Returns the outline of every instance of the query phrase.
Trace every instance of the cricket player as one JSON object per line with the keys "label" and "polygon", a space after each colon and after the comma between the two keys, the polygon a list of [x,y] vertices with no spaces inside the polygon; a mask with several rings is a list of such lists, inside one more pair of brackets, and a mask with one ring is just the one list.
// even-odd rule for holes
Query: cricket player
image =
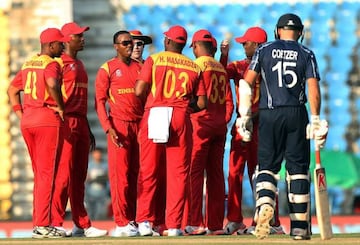
{"label": "cricket player", "polygon": [[12,108],[21,121],[21,131],[30,155],[34,177],[33,202],[33,227],[32,238],[59,238],[64,237],[64,233],[52,226],[52,222],[51,207],[54,196],[53,187],[56,182],[55,178],[57,173],[60,155],[63,143],[63,138],[64,104],[61,93],[61,81],[62,77],[61,68],[54,58],[60,56],[64,48],[63,43],[69,40],[69,37],[65,37],[58,28],[47,28],[40,34],[41,52],[25,62],[20,70],[13,79],[7,91]]}
{"label": "cricket player", "polygon": [[[234,123],[231,133],[232,137],[231,142],[229,164],[229,170],[228,183],[229,189],[227,207],[227,218],[228,222],[224,229],[225,234],[233,234],[235,231],[238,234],[251,233],[254,229],[256,224],[253,220],[252,223],[248,228],[243,224],[242,207],[242,193],[245,164],[247,164],[247,172],[251,186],[254,189],[252,181],[257,163],[257,159],[258,139],[257,135],[258,129],[258,114],[260,86],[260,75],[256,81],[253,89],[252,106],[252,111],[253,133],[250,140],[244,139],[237,131],[236,123]],[[261,27],[250,27],[242,36],[235,38],[235,42],[242,44],[245,52],[246,58],[239,61],[234,61],[227,65],[229,46],[227,42],[223,40],[221,49],[222,53],[220,59],[225,66],[229,76],[234,81],[237,94],[236,100],[238,104],[239,98],[238,81],[246,75],[249,65],[257,47],[267,41],[267,34]],[[276,212],[275,221],[272,225],[271,234],[284,234],[279,218],[278,212]],[[239,117],[238,111],[237,116]]]}
{"label": "cricket player", "polygon": [[[223,65],[213,58],[214,52],[214,38],[208,30],[202,29],[194,33],[190,47],[193,47],[193,52],[196,58],[195,62],[201,68],[207,93],[208,103],[207,109],[200,112],[191,114],[191,120],[193,127],[193,146],[189,180],[190,180],[188,196],[189,211],[187,225],[185,232],[189,234],[216,234],[217,231],[222,231],[225,209],[225,189],[223,165],[224,149],[226,138],[227,128],[227,124],[230,120],[234,109],[232,94],[227,73]],[[203,216],[203,188],[205,173],[206,175],[206,187],[205,220]]]}
{"label": "cricket player", "polygon": [[[163,235],[164,230],[166,230],[165,219],[166,197],[166,170],[167,169],[163,168],[159,170],[157,180],[157,184],[155,196],[156,203],[155,206],[155,216],[152,229],[154,230],[152,236],[158,236]],[[152,37],[145,35],[143,35],[141,31],[137,30],[131,30],[130,33],[133,38],[134,46],[132,53],[131,58],[136,61],[142,66],[146,60],[143,58],[143,54],[145,46],[152,43]],[[165,151],[161,156],[161,161],[165,164],[166,160]]]}
{"label": "cricket player", "polygon": [[[81,27],[75,22],[70,22],[63,25],[61,29],[63,36],[70,37],[69,41],[64,43],[65,49],[58,61],[62,68],[63,77],[62,84],[62,93],[66,108],[64,124],[64,143],[60,159],[59,168],[54,189],[55,193],[53,203],[53,225],[65,231],[63,224],[68,199],[70,199],[72,218],[74,223],[74,227],[71,233],[72,236],[99,237],[106,235],[108,231],[98,229],[92,226],[90,219],[84,205],[85,186],[85,182],[87,174],[89,150],[95,147],[95,139],[91,132],[87,117],[88,87],[88,77],[83,62],[77,58],[78,52],[83,50],[85,43],[84,32],[89,30],[89,26]],[[66,235],[71,235],[68,231]]]}
{"label": "cricket player", "polygon": [[253,57],[247,73],[244,78],[239,80],[239,132],[243,135],[251,133],[252,116],[251,107],[252,88],[259,74],[261,74],[259,110],[259,132],[258,161],[259,170],[256,183],[256,208],[254,219],[257,224],[253,233],[257,238],[262,239],[268,236],[270,232],[270,222],[273,218],[277,183],[277,174],[281,168],[281,164],[284,158],[287,173],[289,210],[290,216],[290,236],[296,240],[308,240],[311,236],[309,219],[310,213],[310,179],[309,175],[310,155],[310,142],[306,138],[306,129],[309,121],[306,106],[307,99],[306,92],[307,85],[311,115],[311,120],[309,125],[311,137],[319,140],[315,141],[321,148],[325,142],[326,135],[322,134],[322,124],[319,116],[321,101],[319,82],[320,78],[315,56],[313,52],[298,42],[303,36],[303,25],[301,20],[297,15],[289,13],[283,15],[279,18],[276,26],[275,35],[276,40],[260,46],[256,51]]}
{"label": "cricket player", "polygon": [[134,89],[136,80],[141,68],[139,63],[131,59],[131,55],[133,48],[133,41],[132,37],[128,31],[122,30],[115,33],[113,37],[113,46],[116,52],[116,56],[103,64],[98,71],[95,82],[95,109],[102,127],[107,134],[108,156],[108,169],[112,207],[116,226],[113,236],[118,237],[124,236],[129,237],[138,235],[137,227],[135,223],[136,213],[137,182],[139,167],[139,148],[137,138],[139,131],[139,123],[142,117],[144,105],[143,101],[135,95]]}
{"label": "cricket player", "polygon": [[[165,33],[164,43],[165,51],[154,54],[147,58],[141,70],[135,88],[135,94],[141,98],[146,99],[144,116],[141,122],[138,138],[140,146],[140,166],[138,188],[138,197],[137,201],[138,207],[136,219],[139,225],[139,232],[141,236],[152,235],[152,227],[155,217],[155,193],[159,169],[166,168],[166,224],[168,236],[177,236],[182,235],[181,224],[186,193],[186,185],[191,157],[192,141],[192,130],[190,118],[190,112],[199,111],[206,107],[206,93],[201,76],[201,70],[192,60],[181,54],[187,40],[187,32],[183,27],[176,25],[171,27]],[[165,152],[166,156],[166,166],[161,165],[159,160]]]}
{"label": "cricket player", "polygon": [[143,53],[145,46],[152,43],[152,38],[149,36],[143,35],[141,31],[137,30],[131,30],[129,32],[133,38],[134,46],[131,57],[134,60],[138,62],[142,65],[144,62]]}

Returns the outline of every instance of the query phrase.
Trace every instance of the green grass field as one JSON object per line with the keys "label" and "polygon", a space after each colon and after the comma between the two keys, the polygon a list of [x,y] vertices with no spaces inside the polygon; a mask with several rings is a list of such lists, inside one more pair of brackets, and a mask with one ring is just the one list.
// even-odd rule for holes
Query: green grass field
{"label": "green grass field", "polygon": [[154,244],[158,245],[169,244],[173,245],[188,244],[209,244],[213,245],[222,244],[271,244],[292,245],[296,243],[299,244],[335,244],[339,245],[348,244],[360,244],[360,235],[358,232],[353,234],[335,234],[331,240],[321,240],[319,235],[313,235],[311,240],[307,241],[295,241],[291,239],[289,235],[273,235],[263,240],[259,240],[255,237],[250,235],[236,236],[194,236],[172,237],[146,237],[124,238],[114,238],[110,237],[96,238],[75,238],[53,239],[30,239],[26,238],[20,239],[11,238],[9,239],[0,239],[0,244],[7,244],[11,245],[20,244],[70,244],[75,245],[84,244],[89,245],[98,244],[102,245],[119,244],[139,244],[150,245]]}

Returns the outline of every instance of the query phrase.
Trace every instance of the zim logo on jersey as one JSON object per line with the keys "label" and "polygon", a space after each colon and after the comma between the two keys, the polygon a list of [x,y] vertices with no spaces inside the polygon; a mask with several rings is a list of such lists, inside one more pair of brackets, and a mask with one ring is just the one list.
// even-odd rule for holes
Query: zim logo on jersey
{"label": "zim logo on jersey", "polygon": [[319,168],[321,169],[317,169],[316,172],[317,183],[319,192],[326,191],[327,189],[326,181],[325,170],[324,168]]}

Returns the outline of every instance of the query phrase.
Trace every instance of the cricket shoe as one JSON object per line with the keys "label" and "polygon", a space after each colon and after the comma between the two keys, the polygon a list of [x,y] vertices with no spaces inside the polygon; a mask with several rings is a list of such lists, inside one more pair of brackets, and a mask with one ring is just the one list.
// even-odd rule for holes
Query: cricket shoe
{"label": "cricket shoe", "polygon": [[60,226],[55,226],[55,227],[59,232],[64,233],[62,234],[66,237],[71,237],[72,235],[72,230],[66,230],[64,227]]}
{"label": "cricket shoe", "polygon": [[152,228],[152,232],[153,232],[152,236],[161,236],[165,235],[163,234],[166,229],[167,229],[165,224],[159,224],[161,225],[157,225]]}
{"label": "cricket shoe", "polygon": [[106,236],[108,232],[105,230],[99,229],[91,226],[91,227],[83,229],[78,227],[75,225],[72,231],[72,236],[75,237],[85,237],[90,238]]}
{"label": "cricket shoe", "polygon": [[208,236],[215,235],[227,235],[225,234],[223,229],[217,230],[209,230],[207,227],[206,232],[206,234],[204,234]]}
{"label": "cricket shoe", "polygon": [[248,226],[250,227],[246,228],[243,234],[254,234],[255,228],[255,226]]}
{"label": "cricket shoe", "polygon": [[138,235],[138,229],[134,221],[130,221],[126,226],[116,226],[115,230],[112,235],[114,237],[133,237]]}
{"label": "cricket shoe", "polygon": [[32,238],[38,238],[36,239],[47,238],[61,238],[65,237],[64,233],[58,230],[57,228],[49,226],[36,226],[33,230],[32,234]]}
{"label": "cricket shoe", "polygon": [[153,234],[152,226],[149,221],[146,221],[138,223],[138,231],[140,236],[152,236]]}
{"label": "cricket shoe", "polygon": [[152,236],[156,237],[161,236],[161,234],[153,228],[152,231]]}
{"label": "cricket shoe", "polygon": [[230,235],[236,232],[240,235],[240,234],[244,234],[244,232],[246,229],[246,225],[241,222],[230,222],[232,221],[228,222],[223,230],[223,233],[226,235]]}
{"label": "cricket shoe", "polygon": [[200,226],[186,226],[184,230],[185,234],[190,235],[205,235],[207,231],[206,230],[204,227]]}
{"label": "cricket shoe", "polygon": [[257,224],[255,228],[255,230],[253,234],[259,239],[263,239],[267,237],[270,233],[270,221],[272,220],[274,212],[274,208],[270,205],[268,204],[265,204],[261,205],[257,215],[257,219],[255,219],[255,220]]}
{"label": "cricket shoe", "polygon": [[310,240],[311,238],[311,237],[308,232],[307,230],[299,228],[293,228],[290,235],[292,236],[293,240]]}
{"label": "cricket shoe", "polygon": [[181,229],[173,228],[171,228],[167,230],[167,236],[183,236],[183,233]]}
{"label": "cricket shoe", "polygon": [[270,234],[273,235],[281,235],[286,234],[282,226],[280,225],[278,226],[271,226],[270,230]]}

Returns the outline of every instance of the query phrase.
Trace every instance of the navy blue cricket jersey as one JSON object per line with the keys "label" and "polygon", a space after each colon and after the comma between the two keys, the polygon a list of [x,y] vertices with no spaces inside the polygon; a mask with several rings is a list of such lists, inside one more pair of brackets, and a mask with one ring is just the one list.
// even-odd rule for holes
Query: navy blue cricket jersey
{"label": "navy blue cricket jersey", "polygon": [[271,42],[265,43],[257,49],[252,59],[249,69],[261,74],[260,96],[259,109],[273,108],[285,106],[297,106],[304,105],[307,101],[305,90],[306,82],[307,78],[316,78],[320,80],[319,72],[314,53],[309,49],[296,41],[282,40],[276,40]]}

